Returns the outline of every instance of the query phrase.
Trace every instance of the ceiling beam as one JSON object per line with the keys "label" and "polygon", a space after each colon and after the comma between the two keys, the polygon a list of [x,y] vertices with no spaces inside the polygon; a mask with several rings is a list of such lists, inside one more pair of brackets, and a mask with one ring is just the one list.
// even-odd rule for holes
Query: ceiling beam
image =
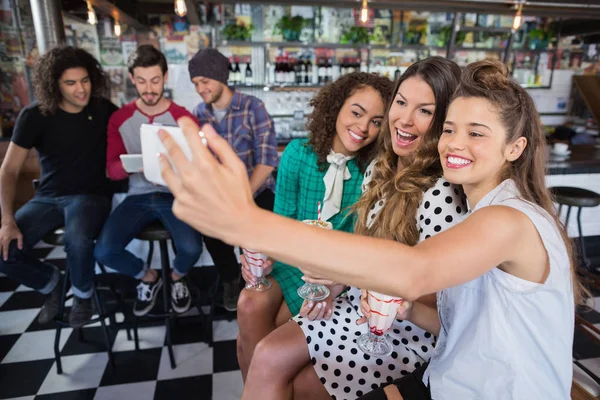
{"label": "ceiling beam", "polygon": [[128,27],[132,27],[139,31],[147,31],[148,27],[143,24],[136,19],[132,17],[124,12],[114,4],[106,0],[89,0],[90,3],[103,14],[111,16],[114,20],[119,21],[119,23],[127,25]]}

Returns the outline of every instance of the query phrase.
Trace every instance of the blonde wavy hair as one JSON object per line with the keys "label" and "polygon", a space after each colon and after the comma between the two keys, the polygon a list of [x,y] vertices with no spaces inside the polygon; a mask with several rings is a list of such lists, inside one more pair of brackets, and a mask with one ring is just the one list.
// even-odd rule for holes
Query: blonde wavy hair
{"label": "blonde wavy hair", "polygon": [[[447,109],[454,92],[459,83],[461,71],[457,64],[442,57],[430,57],[411,65],[397,81],[393,92],[394,98],[404,80],[414,77],[419,77],[425,81],[433,91],[435,99],[435,109],[430,127],[421,145],[416,151],[401,159],[403,167],[398,173],[398,157],[393,150],[389,125],[389,113],[392,103],[388,104],[387,111],[378,140],[379,154],[373,167],[372,178],[367,190],[352,209],[358,215],[354,232],[361,235],[394,240],[413,246],[419,242],[419,231],[415,219],[424,192],[435,185],[436,181],[443,175],[437,147],[437,143],[442,132]],[[369,225],[367,219],[369,211],[382,199],[386,201],[377,218],[377,223]]]}

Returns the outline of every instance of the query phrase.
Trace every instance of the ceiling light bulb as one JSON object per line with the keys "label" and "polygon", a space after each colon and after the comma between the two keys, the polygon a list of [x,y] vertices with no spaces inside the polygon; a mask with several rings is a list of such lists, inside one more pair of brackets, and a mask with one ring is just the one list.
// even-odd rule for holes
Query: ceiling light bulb
{"label": "ceiling light bulb", "polygon": [[114,33],[117,37],[121,36],[121,27],[119,21],[115,20],[114,29]]}
{"label": "ceiling light bulb", "polygon": [[363,0],[360,16],[360,21],[364,24],[366,24],[368,20],[368,5],[367,0]]}
{"label": "ceiling light bulb", "polygon": [[517,31],[521,26],[522,22],[522,7],[523,7],[522,3],[518,5],[517,11],[514,18],[512,27],[513,31]]}
{"label": "ceiling light bulb", "polygon": [[98,22],[98,20],[95,12],[92,6],[88,0],[87,2],[88,12],[88,17],[87,22],[92,25],[96,25]]}
{"label": "ceiling light bulb", "polygon": [[175,14],[180,17],[184,17],[187,13],[187,8],[185,0],[175,0],[175,6],[174,4]]}

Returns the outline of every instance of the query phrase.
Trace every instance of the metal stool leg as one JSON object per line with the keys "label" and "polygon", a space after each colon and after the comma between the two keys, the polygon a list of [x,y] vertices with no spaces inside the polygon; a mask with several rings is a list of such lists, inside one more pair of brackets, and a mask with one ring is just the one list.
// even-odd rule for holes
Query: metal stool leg
{"label": "metal stool leg", "polygon": [[139,345],[138,326],[137,322],[137,318],[134,314],[132,321],[133,321],[133,328],[134,338],[135,350],[138,351],[140,350]]}
{"label": "metal stool leg", "polygon": [[[110,334],[104,318],[100,319],[100,320],[103,331],[105,344],[107,351],[110,363],[113,369],[117,368],[116,367],[114,357],[111,346]],[[104,315],[104,310],[101,304],[99,296],[94,282],[93,291],[93,298],[96,305],[96,310],[98,311],[98,315]],[[79,330],[82,331],[82,329]]]}
{"label": "metal stool leg", "polygon": [[[118,307],[123,313],[125,318],[125,322],[127,322],[127,316],[126,312],[127,308],[123,299],[119,294],[115,288],[113,282],[109,283],[109,288],[114,297],[117,303]],[[115,335],[118,330],[115,314],[110,314],[109,319],[111,326],[115,331]],[[104,265],[98,262],[99,269],[103,275],[107,276],[108,274]],[[126,325],[126,330],[127,340],[130,341],[132,340],[131,332],[129,327],[130,326]]]}
{"label": "metal stool leg", "polygon": [[568,227],[570,216],[570,214],[572,206],[568,206],[567,208],[567,212],[565,222],[565,228],[567,231],[568,233]]}
{"label": "metal stool leg", "polygon": [[584,265],[585,268],[589,268],[590,264],[586,254],[584,239],[582,232],[581,219],[581,217],[582,207],[579,207],[577,214],[578,233],[579,235],[579,242],[581,249],[582,258]]}
{"label": "metal stool leg", "polygon": [[154,243],[151,241],[149,241],[149,250],[147,260],[147,266],[150,267],[151,267],[151,263],[153,255],[154,247]]}
{"label": "metal stool leg", "polygon": [[[163,284],[163,294],[164,312],[168,314],[170,310],[170,300],[171,296],[170,289],[170,282],[171,282],[169,261],[168,254],[168,245],[166,240],[160,240],[159,243],[160,247],[161,265]],[[171,365],[172,369],[176,369],[176,365],[172,347],[171,320],[173,316],[166,315],[165,319],[166,335],[166,341]]]}
{"label": "metal stool leg", "polygon": [[62,322],[64,315],[64,304],[69,283],[69,269],[67,268],[64,275],[62,291],[58,314],[57,316],[55,337],[54,346],[54,352],[57,371],[57,374],[62,374],[63,372],[61,359],[60,354],[60,339],[62,327]]}

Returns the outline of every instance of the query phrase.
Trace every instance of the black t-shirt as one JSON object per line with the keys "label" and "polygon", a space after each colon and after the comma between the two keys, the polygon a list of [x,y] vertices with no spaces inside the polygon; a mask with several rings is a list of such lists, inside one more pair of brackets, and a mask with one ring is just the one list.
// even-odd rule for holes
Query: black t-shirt
{"label": "black t-shirt", "polygon": [[24,108],[17,119],[11,142],[28,149],[34,148],[38,151],[41,167],[41,180],[37,194],[52,197],[79,194],[94,194],[109,195],[110,187],[106,172],[107,127],[110,116],[118,108],[108,100],[101,98],[92,98],[88,106],[81,112],[76,114],[68,113],[59,108],[53,115],[42,115],[38,103],[33,103]]}

